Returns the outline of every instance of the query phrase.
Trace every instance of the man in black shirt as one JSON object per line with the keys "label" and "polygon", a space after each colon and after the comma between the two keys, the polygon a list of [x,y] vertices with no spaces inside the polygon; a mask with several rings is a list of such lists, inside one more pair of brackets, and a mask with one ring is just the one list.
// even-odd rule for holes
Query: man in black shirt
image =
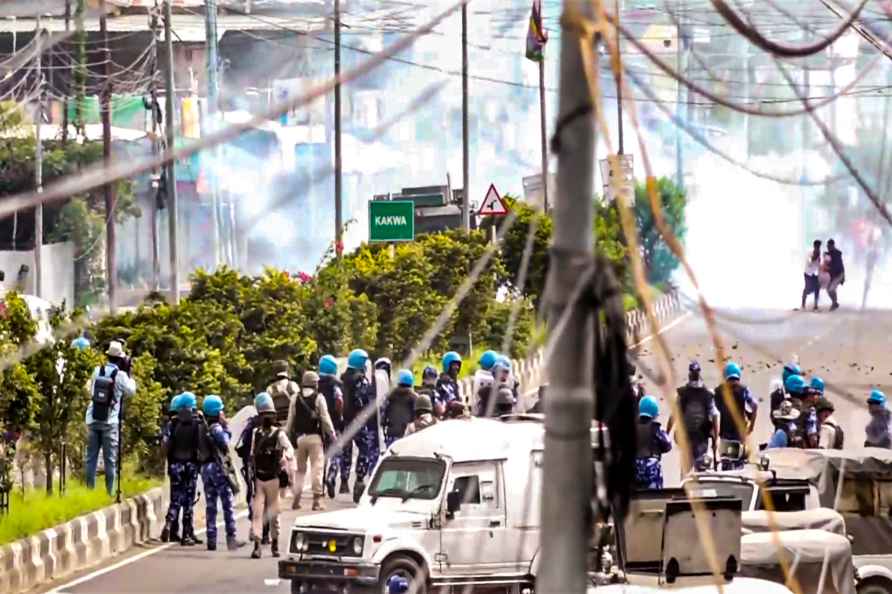
{"label": "man in black shirt", "polygon": [[837,297],[837,290],[840,285],[844,284],[845,280],[845,270],[842,257],[842,252],[836,249],[834,240],[830,238],[827,242],[828,254],[830,260],[829,265],[830,282],[827,288],[827,292],[831,299],[832,303],[830,310],[838,309],[839,305]]}

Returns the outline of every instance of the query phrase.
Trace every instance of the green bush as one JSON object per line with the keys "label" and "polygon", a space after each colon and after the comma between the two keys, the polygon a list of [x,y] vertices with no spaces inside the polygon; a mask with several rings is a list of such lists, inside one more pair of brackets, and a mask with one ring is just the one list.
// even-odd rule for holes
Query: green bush
{"label": "green bush", "polygon": [[[65,495],[51,495],[40,489],[29,490],[22,494],[21,490],[14,490],[10,495],[10,513],[0,521],[0,545],[26,537],[114,503],[114,498],[109,496],[103,487],[90,490],[78,480],[69,480]],[[160,480],[125,474],[122,478],[122,493],[128,497],[142,493],[161,484]]]}

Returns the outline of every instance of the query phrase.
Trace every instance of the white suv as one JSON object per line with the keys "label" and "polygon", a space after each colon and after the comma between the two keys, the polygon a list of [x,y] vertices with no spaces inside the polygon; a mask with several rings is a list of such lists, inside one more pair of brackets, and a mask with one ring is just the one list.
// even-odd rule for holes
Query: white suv
{"label": "white suv", "polygon": [[293,527],[288,558],[279,562],[279,577],[292,581],[292,592],[306,592],[324,588],[344,590],[373,589],[384,593],[393,578],[417,582],[421,593],[429,587],[476,585],[525,587],[534,585],[540,537],[540,501],[544,426],[537,418],[530,417],[504,421],[474,418],[442,422],[394,443],[380,461],[367,490],[357,508],[297,518]]}

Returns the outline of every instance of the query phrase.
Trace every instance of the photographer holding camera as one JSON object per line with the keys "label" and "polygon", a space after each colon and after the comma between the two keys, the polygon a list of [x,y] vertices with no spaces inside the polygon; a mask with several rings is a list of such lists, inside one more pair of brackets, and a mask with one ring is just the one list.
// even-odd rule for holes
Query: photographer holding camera
{"label": "photographer holding camera", "polygon": [[136,393],[136,383],[130,376],[131,366],[130,359],[126,355],[121,341],[112,340],[106,353],[108,358],[107,363],[97,367],[94,371],[90,384],[91,401],[87,409],[85,419],[88,429],[86,460],[86,483],[89,488],[95,488],[99,450],[102,449],[105,471],[106,488],[109,495],[114,495],[118,459],[119,421],[122,402]]}

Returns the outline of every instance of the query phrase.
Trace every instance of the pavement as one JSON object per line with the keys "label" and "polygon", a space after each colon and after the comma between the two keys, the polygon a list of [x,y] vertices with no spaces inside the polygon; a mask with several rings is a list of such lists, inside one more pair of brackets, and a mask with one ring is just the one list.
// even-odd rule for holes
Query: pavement
{"label": "pavement", "polygon": [[[235,552],[226,551],[224,530],[221,523],[218,528],[218,551],[207,551],[205,544],[189,547],[155,541],[136,547],[128,553],[100,566],[43,586],[35,592],[58,594],[246,594],[290,594],[290,582],[277,579],[277,560],[269,555],[269,546],[264,546],[264,556],[258,560],[249,558],[253,547],[250,543]],[[291,497],[282,501],[282,509],[288,510],[280,513],[280,552],[285,556],[293,520],[300,515],[308,515],[312,500],[305,489],[301,511],[291,511]],[[247,541],[249,530],[247,509],[237,510],[238,537]],[[326,498],[327,512],[354,506],[349,495],[340,495],[333,501]],[[196,530],[204,541],[204,520],[198,521],[199,512],[204,505],[203,499],[196,507]]]}
{"label": "pavement", "polygon": [[[836,416],[845,429],[847,444],[861,446],[867,417],[865,401],[870,387],[876,385],[892,394],[892,311],[862,312],[843,308],[835,312],[751,311],[718,312],[721,336],[728,353],[744,368],[743,380],[762,401],[756,428],[756,442],[766,442],[772,428],[767,415],[771,381],[779,379],[784,361],[796,358],[808,374],[817,373],[827,382],[830,397],[837,407]],[[221,550],[209,553],[203,546],[187,547],[151,543],[105,565],[43,588],[42,592],[74,594],[197,594],[288,593],[291,585],[278,579],[276,561],[266,553],[261,560],[251,560],[248,546],[236,552]],[[685,378],[689,361],[694,358],[701,360],[707,385],[713,387],[719,383],[720,372],[705,323],[691,312],[668,326],[662,336],[668,344],[673,368],[679,383]],[[664,459],[664,471],[668,487],[679,484],[678,455],[671,451]],[[639,345],[637,351],[643,367],[656,370],[655,341],[651,339]],[[290,499],[283,506],[289,509],[281,515],[280,549],[284,551],[290,526],[297,513],[290,510]],[[668,419],[668,406],[653,382],[647,382],[649,392],[660,398],[663,423]],[[347,508],[353,504],[346,495],[329,504],[329,509]],[[239,537],[246,538],[248,531],[246,512],[242,510],[239,525]]]}

